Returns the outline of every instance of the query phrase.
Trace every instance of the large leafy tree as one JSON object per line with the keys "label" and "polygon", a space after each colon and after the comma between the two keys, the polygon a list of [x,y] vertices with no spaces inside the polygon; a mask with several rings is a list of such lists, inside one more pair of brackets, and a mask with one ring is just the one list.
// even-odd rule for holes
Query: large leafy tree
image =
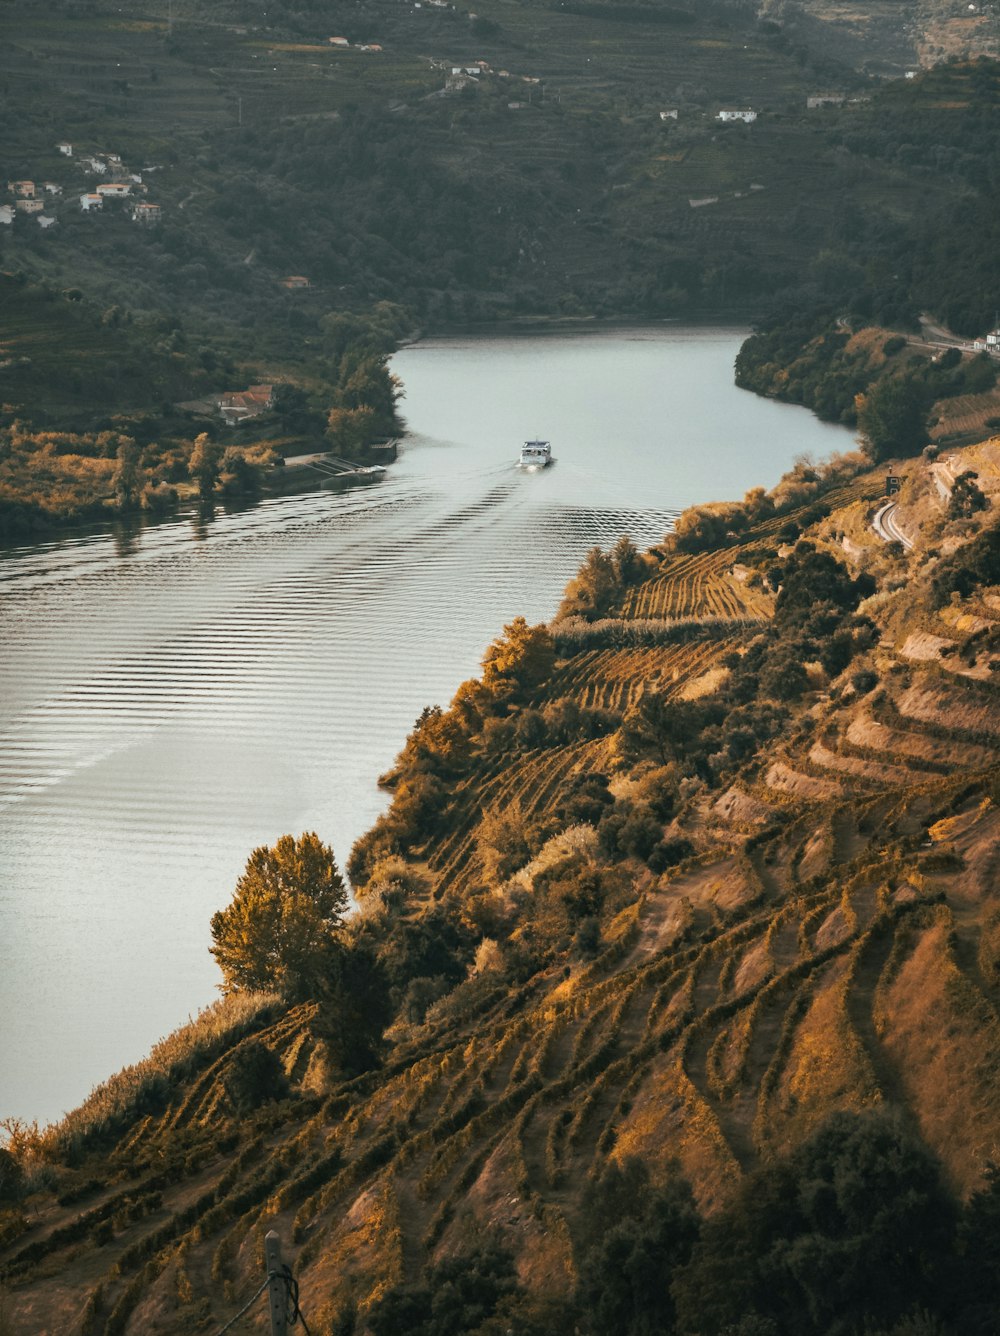
{"label": "large leafy tree", "polygon": [[912,378],[890,376],[878,381],[864,394],[858,395],[855,402],[858,425],[861,432],[863,449],[875,463],[894,457],[907,457],[916,454],[927,442],[927,393],[925,387]]}
{"label": "large leafy tree", "polygon": [[546,680],[554,665],[555,658],[554,641],[544,625],[530,626],[523,616],[518,616],[503,628],[503,634],[489,646],[483,660],[483,684],[491,694],[502,697],[529,694]]}
{"label": "large leafy tree", "polygon": [[213,945],[210,949],[223,972],[225,993],[254,989],[277,990],[293,1001],[314,995],[336,969],[342,950],[340,934],[349,897],[330,848],[312,831],[297,838],[284,834],[273,847],[262,846],[252,851],[229,906],[211,917]]}

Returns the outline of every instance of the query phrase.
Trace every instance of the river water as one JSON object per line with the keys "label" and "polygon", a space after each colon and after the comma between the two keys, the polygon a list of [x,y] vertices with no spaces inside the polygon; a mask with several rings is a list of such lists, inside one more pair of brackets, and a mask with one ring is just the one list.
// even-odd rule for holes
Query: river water
{"label": "river water", "polygon": [[[402,409],[412,431],[386,481],[373,487],[286,497],[203,522],[189,516],[129,533],[90,533],[0,554],[0,1115],[52,1121],[214,997],[219,972],[208,953],[210,914],[227,902],[250,849],[288,832],[316,829],[342,858],[385,805],[375,784],[425,703],[446,703],[459,682],[476,672],[484,647],[511,616],[547,620],[586,549],[628,531],[641,546],[659,540],[680,508],[697,500],[738,497],[753,484],[773,484],[797,454],[850,448],[849,433],[735,389],[731,370],[741,331],[659,328],[556,335],[429,340],[400,351],[393,363],[407,390]],[[556,465],[542,473],[522,475],[514,466],[521,440],[537,434],[552,439]]]}

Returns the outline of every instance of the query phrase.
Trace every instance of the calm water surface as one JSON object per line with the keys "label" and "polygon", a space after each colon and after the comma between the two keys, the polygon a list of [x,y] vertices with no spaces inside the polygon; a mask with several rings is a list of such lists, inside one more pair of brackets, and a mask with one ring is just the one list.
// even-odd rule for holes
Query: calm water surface
{"label": "calm water surface", "polygon": [[[396,356],[411,433],[386,482],[363,490],[289,497],[203,523],[187,517],[127,535],[93,534],[7,552],[0,561],[0,1115],[52,1121],[215,996],[218,971],[208,951],[210,914],[227,902],[251,847],[314,827],[343,857],[385,805],[375,785],[425,703],[447,702],[458,682],[475,673],[485,645],[514,614],[547,620],[585,550],[627,531],[643,546],[659,539],[679,509],[696,500],[737,497],[753,484],[772,484],[797,454],[847,448],[851,437],[797,409],[756,399],[732,386],[732,365],[742,334],[733,330],[647,329],[573,335],[429,340]],[[513,466],[522,438],[550,437],[557,464],[542,474],[523,475]]]}

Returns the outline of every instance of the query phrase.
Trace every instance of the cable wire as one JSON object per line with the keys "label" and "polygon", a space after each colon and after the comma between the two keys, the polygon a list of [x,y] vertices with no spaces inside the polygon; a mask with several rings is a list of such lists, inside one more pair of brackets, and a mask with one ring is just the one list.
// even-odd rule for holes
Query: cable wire
{"label": "cable wire", "polygon": [[270,1277],[268,1277],[259,1289],[245,1305],[217,1334],[217,1336],[222,1336],[231,1329],[240,1318],[245,1315],[267,1288],[270,1281]]}
{"label": "cable wire", "polygon": [[287,1303],[289,1310],[287,1319],[289,1326],[294,1326],[297,1322],[301,1322],[305,1336],[311,1336],[306,1320],[299,1306],[299,1284],[292,1274],[290,1266],[286,1263],[283,1267],[282,1278],[285,1284]]}

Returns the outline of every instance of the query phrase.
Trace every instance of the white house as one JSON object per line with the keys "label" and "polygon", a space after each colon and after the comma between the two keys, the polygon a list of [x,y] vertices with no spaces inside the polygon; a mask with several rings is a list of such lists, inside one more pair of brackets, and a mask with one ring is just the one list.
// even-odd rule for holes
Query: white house
{"label": "white house", "polygon": [[117,198],[119,199],[127,197],[131,191],[131,183],[102,183],[97,186],[97,194],[106,198]]}
{"label": "white house", "polygon": [[46,193],[52,196],[59,196],[62,192],[62,187],[56,183],[47,181],[42,183]]}
{"label": "white house", "polygon": [[14,212],[12,205],[0,205],[0,225],[4,225],[9,226],[13,224]]}
{"label": "white house", "polygon": [[661,110],[659,114],[661,121],[678,120],[678,109],[674,108],[673,109]]}
{"label": "white house", "polygon": [[155,203],[139,202],[134,205],[132,211],[132,220],[140,223],[153,224],[160,221],[161,213],[161,206]]}
{"label": "white house", "polygon": [[81,210],[86,212],[95,211],[102,209],[104,200],[102,195],[94,193],[85,193],[80,196],[80,204]]}
{"label": "white house", "polygon": [[45,230],[55,225],[57,221],[55,217],[43,214],[38,214],[36,220],[40,226]]}
{"label": "white house", "polygon": [[740,121],[747,124],[753,123],[757,118],[758,113],[750,109],[722,109],[717,114],[716,119],[722,122],[731,122]]}
{"label": "white house", "polygon": [[73,151],[72,144],[64,141],[56,144],[56,149],[61,155],[69,157],[73,156]]}
{"label": "white house", "polygon": [[815,109],[827,106],[838,106],[843,104],[846,100],[845,94],[835,94],[827,93],[825,94],[814,94],[807,97],[806,101],[807,109]]}

